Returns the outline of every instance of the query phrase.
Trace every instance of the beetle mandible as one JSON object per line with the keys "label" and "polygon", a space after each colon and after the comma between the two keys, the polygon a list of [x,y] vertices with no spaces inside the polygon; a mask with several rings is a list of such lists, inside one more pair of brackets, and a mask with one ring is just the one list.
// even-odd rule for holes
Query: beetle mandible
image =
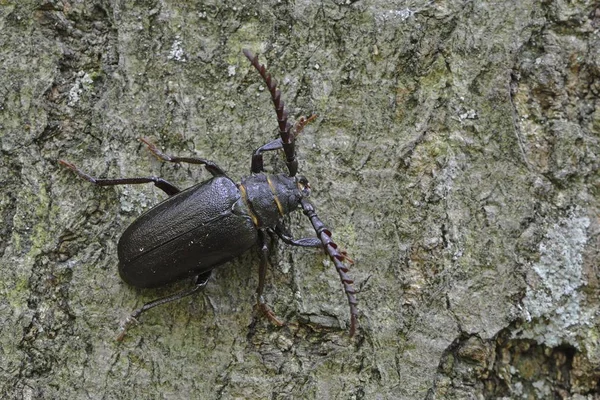
{"label": "beetle mandible", "polygon": [[[334,264],[346,293],[350,309],[350,336],[354,335],[357,325],[357,300],[346,262],[352,262],[331,238],[331,233],[318,216],[314,207],[307,199],[311,189],[306,178],[297,174],[297,162],[295,150],[295,139],[308,120],[301,118],[295,125],[291,124],[276,81],[252,53],[244,48],[243,53],[261,76],[270,93],[277,117],[279,137],[255,150],[251,162],[251,174],[238,184],[234,183],[216,163],[202,158],[176,157],[165,154],[147,140],[141,139],[156,156],[165,162],[200,164],[212,175],[212,179],[182,190],[160,177],[148,177],[97,179],[87,174],[70,162],[59,160],[60,164],[72,170],[81,177],[99,186],[152,183],[167,194],[168,198],[143,214],[126,229],[118,243],[119,272],[122,279],[132,286],[143,288],[157,287],[193,276],[195,284],[192,288],[148,303],[133,312],[130,318],[134,320],[144,312],[156,306],[183,298],[197,292],[205,286],[213,269],[231,260],[257,244],[260,255],[259,280],[257,291],[257,305],[275,324],[282,325],[262,297],[268,260],[267,234],[276,235],[289,245],[304,247],[322,247]],[[316,233],[316,237],[294,239],[286,233],[281,217],[300,208],[309,219]],[[288,174],[267,174],[263,166],[263,153],[283,149]]]}

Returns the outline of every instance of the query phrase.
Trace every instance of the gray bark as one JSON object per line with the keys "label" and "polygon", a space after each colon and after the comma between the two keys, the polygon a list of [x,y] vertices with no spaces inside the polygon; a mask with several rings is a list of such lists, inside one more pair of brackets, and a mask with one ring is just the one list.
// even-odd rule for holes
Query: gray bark
{"label": "gray bark", "polygon": [[[546,398],[598,399],[600,372],[598,264],[599,258],[600,6],[592,1],[382,1],[182,1],[122,0],[60,1],[0,1],[0,322],[0,394],[6,399],[177,399],[187,397],[202,399],[383,399]],[[355,262],[350,272],[359,291],[360,328],[355,338],[348,338],[348,307],[337,274],[322,252],[274,245],[265,298],[286,325],[279,329],[253,310],[259,256],[254,251],[216,270],[202,294],[149,311],[121,343],[114,340],[126,315],[145,302],[186,287],[186,283],[155,290],[137,290],[122,283],[117,274],[116,241],[130,222],[166,196],[151,185],[97,188],[58,165],[57,159],[69,160],[97,177],[161,176],[183,188],[208,178],[203,168],[161,164],[137,140],[146,136],[170,154],[200,156],[216,161],[236,182],[249,171],[251,151],[274,137],[276,124],[267,91],[240,51],[246,47],[258,54],[278,81],[293,118],[314,113],[320,117],[297,139],[301,173],[309,178],[317,211]],[[300,212],[286,219],[296,237],[310,234],[308,220]],[[266,162],[280,170],[278,154]]]}

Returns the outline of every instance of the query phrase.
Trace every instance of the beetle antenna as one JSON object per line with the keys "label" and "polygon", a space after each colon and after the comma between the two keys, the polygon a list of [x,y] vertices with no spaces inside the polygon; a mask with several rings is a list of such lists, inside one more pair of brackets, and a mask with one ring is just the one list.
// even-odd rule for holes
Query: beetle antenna
{"label": "beetle antenna", "polygon": [[354,282],[347,273],[349,269],[344,263],[345,260],[350,260],[345,252],[338,249],[338,245],[331,239],[331,232],[320,219],[316,213],[313,205],[305,199],[300,200],[303,209],[303,213],[308,216],[312,225],[316,232],[318,237],[321,241],[325,250],[333,262],[338,273],[347,296],[350,309],[351,320],[350,323],[350,336],[352,337],[356,332],[358,312],[357,305],[357,301],[355,296],[356,292],[353,286]]}
{"label": "beetle antenna", "polygon": [[273,104],[275,108],[278,123],[278,127],[283,149],[286,157],[286,164],[289,170],[291,176],[295,176],[297,171],[297,162],[295,154],[295,143],[294,145],[295,136],[292,130],[292,126],[288,119],[288,113],[285,108],[285,104],[281,97],[281,93],[277,86],[277,82],[266,69],[266,67],[258,61],[258,56],[253,55],[249,50],[243,49],[244,54],[259,73],[263,79],[270,93]]}

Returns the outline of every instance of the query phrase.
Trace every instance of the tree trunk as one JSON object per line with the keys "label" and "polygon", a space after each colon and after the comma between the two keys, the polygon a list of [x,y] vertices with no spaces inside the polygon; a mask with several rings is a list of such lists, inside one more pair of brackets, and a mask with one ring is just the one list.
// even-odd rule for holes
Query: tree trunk
{"label": "tree trunk", "polygon": [[[8,399],[294,399],[600,398],[599,288],[600,7],[595,1],[519,1],[254,1],[0,0],[0,154],[0,397]],[[297,139],[299,171],[309,179],[316,211],[354,262],[349,272],[355,280],[360,313],[358,334],[349,338],[349,308],[336,270],[323,251],[272,243],[264,297],[285,325],[278,328],[254,308],[260,258],[256,249],[216,269],[202,293],[146,312],[121,341],[116,340],[126,316],[146,302],[189,287],[189,281],[157,289],[132,289],[117,274],[117,240],[137,216],[168,196],[150,184],[97,188],[57,163],[64,158],[95,177],[159,176],[183,189],[211,177],[200,165],[160,163],[138,139],[147,138],[169,154],[212,159],[237,182],[249,174],[252,151],[277,136],[275,113],[264,83],[242,54],[243,47],[255,52],[277,80],[292,121],[309,114],[319,115]],[[284,220],[295,237],[314,235],[308,219],[299,211]],[[268,171],[284,171],[281,154],[265,155]]]}

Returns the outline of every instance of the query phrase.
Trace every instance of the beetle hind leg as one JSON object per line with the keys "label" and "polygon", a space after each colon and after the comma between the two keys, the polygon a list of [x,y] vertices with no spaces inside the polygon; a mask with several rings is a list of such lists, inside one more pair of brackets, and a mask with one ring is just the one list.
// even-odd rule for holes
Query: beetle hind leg
{"label": "beetle hind leg", "polygon": [[257,309],[261,312],[274,324],[278,326],[284,326],[283,322],[279,320],[275,314],[264,300],[263,293],[265,280],[268,263],[268,247],[265,238],[264,232],[259,230],[260,261],[259,270],[259,282],[257,290]]}
{"label": "beetle hind leg", "polygon": [[65,167],[70,169],[82,178],[98,186],[111,186],[131,184],[137,184],[152,183],[167,194],[171,196],[180,192],[178,188],[172,184],[161,178],[155,177],[140,177],[128,178],[106,179],[98,179],[87,174],[72,163],[63,160],[59,160],[59,163]]}
{"label": "beetle hind leg", "polygon": [[122,341],[126,334],[128,328],[132,323],[136,323],[141,314],[157,306],[176,301],[193,294],[197,292],[205,287],[211,275],[211,270],[195,277],[195,285],[190,289],[179,292],[172,295],[157,299],[147,303],[132,313],[123,324],[122,330],[117,339],[118,341]]}

